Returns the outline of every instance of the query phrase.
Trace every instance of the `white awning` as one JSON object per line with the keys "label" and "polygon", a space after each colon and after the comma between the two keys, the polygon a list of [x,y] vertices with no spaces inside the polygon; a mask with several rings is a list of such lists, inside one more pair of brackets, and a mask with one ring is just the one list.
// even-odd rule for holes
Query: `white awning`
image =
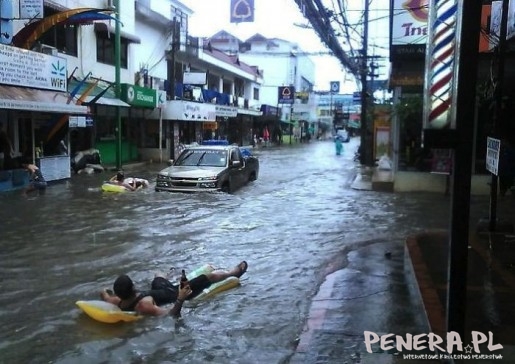
{"label": "white awning", "polygon": [[14,86],[0,85],[0,109],[10,109],[42,112],[72,114],[88,114],[88,106],[77,105],[72,101],[68,104],[69,94],[65,92],[61,92]]}
{"label": "white awning", "polygon": [[[110,106],[131,107],[131,105],[119,99],[115,98],[103,97],[101,97],[94,103],[97,104],[103,105]],[[91,106],[95,104],[88,104],[97,96],[86,96],[84,101],[82,102]],[[82,96],[78,95],[75,97],[79,98]]]}

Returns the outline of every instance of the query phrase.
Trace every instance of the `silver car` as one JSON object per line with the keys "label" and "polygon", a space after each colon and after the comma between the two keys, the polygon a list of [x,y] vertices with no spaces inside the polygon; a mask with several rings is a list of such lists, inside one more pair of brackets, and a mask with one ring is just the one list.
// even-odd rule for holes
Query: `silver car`
{"label": "silver car", "polygon": [[257,179],[259,171],[259,162],[257,158],[251,155],[244,156],[242,152],[238,146],[200,146],[196,147],[189,147],[183,150],[177,159],[173,162],[171,166],[164,169],[157,174],[155,191],[184,192],[218,191],[232,192],[249,182]]}

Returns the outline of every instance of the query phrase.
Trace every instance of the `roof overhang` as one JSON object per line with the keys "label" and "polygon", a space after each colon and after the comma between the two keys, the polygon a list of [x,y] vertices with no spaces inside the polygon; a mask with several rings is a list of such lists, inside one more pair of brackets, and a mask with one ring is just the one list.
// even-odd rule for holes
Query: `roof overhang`
{"label": "roof overhang", "polygon": [[0,85],[0,109],[9,109],[29,111],[54,113],[77,114],[88,114],[88,106],[77,105],[73,103],[69,103],[69,94],[65,92],[50,91],[31,88],[27,88],[14,86]]}

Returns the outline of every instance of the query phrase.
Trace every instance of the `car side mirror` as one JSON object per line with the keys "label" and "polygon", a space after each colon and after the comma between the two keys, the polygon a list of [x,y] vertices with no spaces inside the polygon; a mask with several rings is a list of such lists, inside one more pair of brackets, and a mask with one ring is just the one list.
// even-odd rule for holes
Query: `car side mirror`
{"label": "car side mirror", "polygon": [[171,159],[167,161],[167,165],[170,166],[172,166],[174,162],[174,161],[175,160]]}

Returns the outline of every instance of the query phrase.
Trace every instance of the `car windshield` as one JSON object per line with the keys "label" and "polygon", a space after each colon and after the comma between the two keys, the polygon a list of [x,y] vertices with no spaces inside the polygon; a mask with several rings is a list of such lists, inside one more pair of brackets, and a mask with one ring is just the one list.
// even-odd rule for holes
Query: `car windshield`
{"label": "car windshield", "polygon": [[200,149],[196,150],[185,150],[178,158],[174,164],[176,166],[203,166],[222,167],[226,166],[227,157],[225,156],[227,155],[226,151],[220,150],[215,150]]}

